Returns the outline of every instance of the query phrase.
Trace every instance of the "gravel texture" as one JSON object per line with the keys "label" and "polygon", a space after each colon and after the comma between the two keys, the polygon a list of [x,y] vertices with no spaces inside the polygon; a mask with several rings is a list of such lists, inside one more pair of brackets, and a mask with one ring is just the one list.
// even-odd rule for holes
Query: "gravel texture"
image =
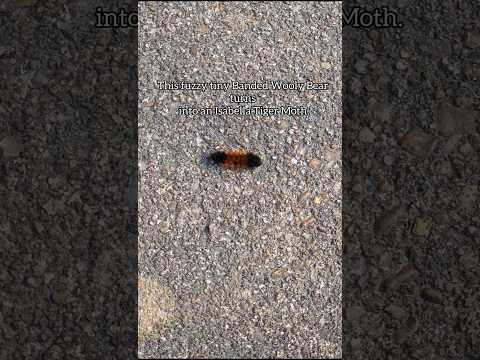
{"label": "gravel texture", "polygon": [[[480,299],[479,292],[480,226],[479,207],[480,155],[479,115],[480,41],[478,19],[480,8],[478,2],[470,1],[422,2],[399,0],[387,2],[391,11],[395,11],[405,26],[401,28],[356,29],[345,26],[343,33],[344,62],[343,195],[344,256],[344,357],[355,359],[480,359]],[[387,3],[351,1],[343,3],[349,11],[356,5],[370,11]]]}
{"label": "gravel texture", "polygon": [[[140,2],[139,7],[139,274],[141,285],[139,291],[139,357],[300,357],[341,358],[342,277],[341,272],[341,105],[341,3],[294,2],[282,3],[212,3],[200,2],[153,3]],[[237,81],[272,80],[329,82],[333,90],[314,92],[282,91],[249,91],[241,94],[258,96],[260,106],[302,105],[310,108],[308,116],[233,117],[201,116],[184,118],[175,113],[179,106],[227,105],[229,92],[161,91],[158,81]],[[254,171],[232,172],[209,166],[203,159],[214,149],[240,149],[256,152],[265,163]]]}
{"label": "gravel texture", "polygon": [[[95,27],[95,10],[101,3],[97,1],[66,2],[54,1],[18,0],[0,2],[0,199],[0,359],[130,359],[136,357],[137,283],[136,209],[137,125],[137,34],[135,28],[101,29]],[[136,11],[136,1],[128,8]]]}

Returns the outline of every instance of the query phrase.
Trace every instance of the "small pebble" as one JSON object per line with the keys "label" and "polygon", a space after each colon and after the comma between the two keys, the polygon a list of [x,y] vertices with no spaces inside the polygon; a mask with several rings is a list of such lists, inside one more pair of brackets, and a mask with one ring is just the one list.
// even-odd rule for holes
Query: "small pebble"
{"label": "small pebble", "polygon": [[398,70],[402,71],[407,69],[408,68],[408,64],[407,62],[403,60],[399,60],[398,62],[397,60],[396,66],[397,70]]}
{"label": "small pebble", "polygon": [[426,288],[422,290],[421,294],[424,299],[430,302],[438,304],[443,304],[443,300],[441,294],[437,291],[433,289],[427,288]]}
{"label": "small pebble", "polygon": [[319,165],[319,161],[316,159],[311,159],[313,160],[309,160],[307,164],[308,164],[308,166],[312,169],[317,169]]}
{"label": "small pebble", "polygon": [[384,280],[383,284],[382,284],[384,289],[388,291],[397,289],[401,284],[412,278],[416,275],[416,271],[414,267],[411,265],[407,265],[404,267],[397,273]]}
{"label": "small pebble", "polygon": [[359,136],[360,140],[364,142],[371,143],[373,142],[375,138],[375,134],[368,128],[364,127],[360,132]]}
{"label": "small pebble", "polygon": [[331,64],[327,62],[321,62],[320,65],[321,68],[327,70],[331,68]]}
{"label": "small pebble", "polygon": [[392,165],[394,161],[392,157],[388,155],[385,155],[383,160],[386,165],[390,166]]}
{"label": "small pebble", "polygon": [[367,61],[363,60],[358,60],[355,64],[355,68],[357,72],[361,74],[365,74],[367,72],[367,68],[368,64]]}
{"label": "small pebble", "polygon": [[325,200],[329,193],[323,192],[318,195],[320,196],[316,196],[314,199],[314,204],[318,206],[319,205]]}
{"label": "small pebble", "polygon": [[431,224],[430,220],[418,219],[417,219],[415,223],[413,231],[415,235],[422,237],[424,237],[428,236],[430,230],[430,226]]}

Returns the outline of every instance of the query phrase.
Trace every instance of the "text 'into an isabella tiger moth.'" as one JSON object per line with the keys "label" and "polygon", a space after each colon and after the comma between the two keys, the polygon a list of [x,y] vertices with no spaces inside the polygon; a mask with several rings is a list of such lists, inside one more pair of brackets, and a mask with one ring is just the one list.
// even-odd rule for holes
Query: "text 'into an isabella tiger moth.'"
{"label": "text 'into an isabella tiger moth.'", "polygon": [[233,170],[248,169],[259,167],[262,163],[260,157],[252,153],[248,153],[239,151],[219,151],[214,153],[209,156],[209,160],[222,167]]}

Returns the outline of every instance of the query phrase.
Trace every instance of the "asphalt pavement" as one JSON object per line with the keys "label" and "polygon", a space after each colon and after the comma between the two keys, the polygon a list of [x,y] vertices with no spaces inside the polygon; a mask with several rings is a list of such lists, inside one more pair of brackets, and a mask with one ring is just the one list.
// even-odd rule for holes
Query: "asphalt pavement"
{"label": "asphalt pavement", "polygon": [[[342,63],[341,2],[245,2],[225,3],[203,2],[139,2],[139,217],[139,358],[172,357],[341,358],[342,316],[341,148],[342,132],[341,73]],[[223,169],[208,163],[205,158],[215,150],[239,150],[253,152],[262,158],[261,167],[240,171]],[[266,85],[269,89],[239,90],[238,84],[261,87]],[[273,89],[272,81],[279,81],[292,89]],[[182,81],[196,86],[175,89]]]}

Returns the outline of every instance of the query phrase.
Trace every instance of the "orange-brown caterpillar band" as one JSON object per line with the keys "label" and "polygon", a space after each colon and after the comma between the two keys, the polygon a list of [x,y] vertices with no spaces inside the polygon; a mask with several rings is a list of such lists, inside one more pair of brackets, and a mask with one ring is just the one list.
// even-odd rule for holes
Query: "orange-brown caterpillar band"
{"label": "orange-brown caterpillar band", "polygon": [[233,169],[256,168],[262,164],[260,157],[252,153],[248,153],[232,151],[228,151],[226,152],[216,152],[210,155],[209,158],[211,161],[223,167]]}

